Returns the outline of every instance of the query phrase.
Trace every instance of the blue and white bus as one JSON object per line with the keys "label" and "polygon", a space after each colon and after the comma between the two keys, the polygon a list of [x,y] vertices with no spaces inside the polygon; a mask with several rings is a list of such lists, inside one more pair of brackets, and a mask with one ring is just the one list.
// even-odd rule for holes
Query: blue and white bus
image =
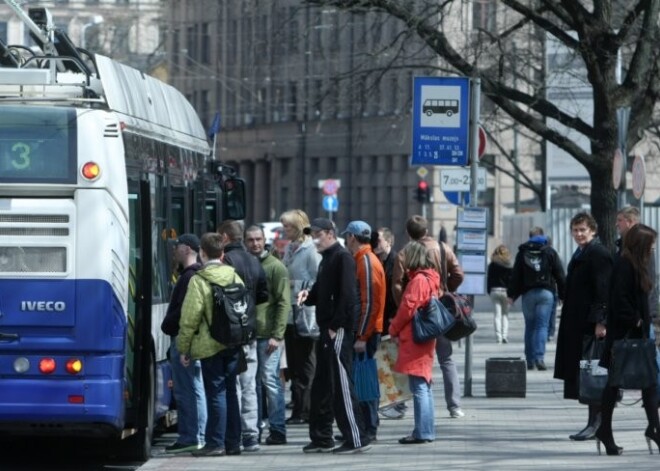
{"label": "blue and white bus", "polygon": [[181,232],[212,232],[223,218],[243,219],[244,183],[213,159],[205,130],[190,103],[174,88],[101,55],[84,61],[74,56],[75,51],[58,50],[37,59],[26,57],[23,49],[0,45],[13,56],[0,64],[0,378],[0,442],[3,435],[92,437],[113,438],[127,457],[144,460],[149,458],[153,430],[159,420],[171,425],[176,417],[172,409],[171,380],[166,355],[170,339],[159,330],[170,295],[173,269],[170,244]]}

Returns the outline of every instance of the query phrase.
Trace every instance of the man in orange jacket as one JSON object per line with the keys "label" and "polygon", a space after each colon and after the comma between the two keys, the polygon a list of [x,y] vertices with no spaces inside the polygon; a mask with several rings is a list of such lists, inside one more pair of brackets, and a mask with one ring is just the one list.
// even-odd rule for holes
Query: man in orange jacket
{"label": "man in orange jacket", "polygon": [[[351,221],[341,235],[345,237],[347,247],[353,256],[356,263],[356,276],[358,281],[360,304],[354,349],[355,360],[360,360],[361,356],[371,360],[379,346],[383,325],[386,294],[386,279],[383,266],[373,251],[371,245],[372,231],[370,226],[365,221]],[[365,425],[365,430],[371,441],[376,440],[377,430],[379,423],[378,413],[379,399],[367,398],[361,398],[357,387],[359,403]],[[377,384],[378,380],[376,370],[365,373],[373,376],[373,384]]]}

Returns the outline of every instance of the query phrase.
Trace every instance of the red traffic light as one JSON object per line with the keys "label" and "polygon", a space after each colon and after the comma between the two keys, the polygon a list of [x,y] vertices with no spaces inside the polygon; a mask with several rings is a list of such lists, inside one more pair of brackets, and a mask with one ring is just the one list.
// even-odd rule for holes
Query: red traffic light
{"label": "red traffic light", "polygon": [[426,203],[430,202],[430,195],[431,197],[429,185],[425,180],[419,180],[417,186],[415,198],[418,202],[422,203]]}

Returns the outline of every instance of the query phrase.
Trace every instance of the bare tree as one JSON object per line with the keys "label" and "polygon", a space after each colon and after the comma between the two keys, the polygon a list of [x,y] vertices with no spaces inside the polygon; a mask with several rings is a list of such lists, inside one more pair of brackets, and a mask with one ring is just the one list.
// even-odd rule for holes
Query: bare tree
{"label": "bare tree", "polygon": [[[637,143],[652,120],[655,106],[660,92],[659,61],[660,43],[659,26],[660,0],[503,0],[494,2],[499,10],[497,24],[489,24],[477,35],[456,35],[456,28],[446,28],[458,7],[467,3],[453,0],[405,1],[383,0],[302,0],[306,3],[354,12],[377,11],[399,20],[406,28],[407,33],[420,43],[446,67],[461,75],[480,78],[483,93],[513,120],[526,128],[539,139],[553,144],[572,156],[586,168],[591,181],[591,209],[600,226],[600,236],[606,244],[612,246],[615,236],[614,224],[617,205],[617,195],[612,183],[613,155],[619,146],[617,132],[617,109],[630,107],[627,145],[629,149]],[[546,96],[544,73],[545,54],[543,45],[548,36],[582,60],[586,69],[585,79],[590,86],[593,99],[593,125],[578,114],[568,112]],[[556,123],[587,138],[591,148],[587,151],[576,141],[557,128]],[[621,80],[617,80],[618,60],[623,63]],[[536,73],[521,73],[522,69]]]}

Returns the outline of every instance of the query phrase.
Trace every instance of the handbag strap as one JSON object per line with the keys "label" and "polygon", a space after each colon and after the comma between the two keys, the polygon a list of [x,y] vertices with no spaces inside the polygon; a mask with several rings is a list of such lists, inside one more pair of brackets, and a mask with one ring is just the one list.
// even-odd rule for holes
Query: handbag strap
{"label": "handbag strap", "polygon": [[446,253],[443,242],[439,242],[440,250],[440,270],[442,287],[444,292],[447,292],[448,290],[446,282],[447,278],[447,268]]}

